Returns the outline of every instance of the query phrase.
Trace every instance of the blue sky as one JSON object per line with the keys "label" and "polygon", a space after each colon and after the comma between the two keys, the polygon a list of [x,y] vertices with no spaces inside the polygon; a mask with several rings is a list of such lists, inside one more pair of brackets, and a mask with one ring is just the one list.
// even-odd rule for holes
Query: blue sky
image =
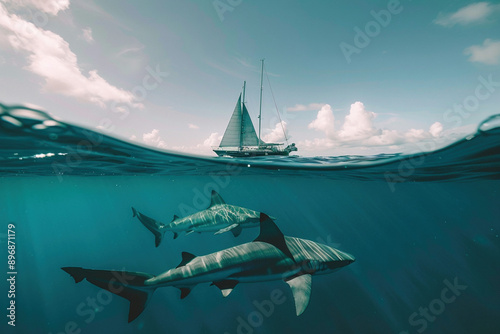
{"label": "blue sky", "polygon": [[[444,1],[386,1],[210,0],[160,1],[0,0],[0,101],[7,104],[30,103],[41,107],[60,119],[161,148],[213,156],[210,146],[217,145],[226,127],[241,89],[243,80],[247,81],[247,105],[255,125],[257,121],[261,57],[266,59],[266,68],[283,124],[291,141],[297,144],[301,156],[412,152],[437,148],[474,131],[477,124],[488,116],[500,112],[500,4],[496,2]],[[269,141],[283,141],[283,136],[266,78],[264,79],[263,138]]]}

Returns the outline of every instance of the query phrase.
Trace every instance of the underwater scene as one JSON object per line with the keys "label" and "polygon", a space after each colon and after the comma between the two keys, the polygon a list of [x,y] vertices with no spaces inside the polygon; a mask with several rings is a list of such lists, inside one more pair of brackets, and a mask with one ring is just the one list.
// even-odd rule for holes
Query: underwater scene
{"label": "underwater scene", "polygon": [[5,272],[2,282],[3,333],[379,333],[497,333],[500,327],[500,230],[500,116],[493,116],[481,123],[476,132],[444,148],[414,155],[382,155],[303,158],[299,157],[213,158],[185,155],[148,148],[51,118],[48,114],[31,108],[3,106],[0,116],[0,212],[2,219],[1,243]]}

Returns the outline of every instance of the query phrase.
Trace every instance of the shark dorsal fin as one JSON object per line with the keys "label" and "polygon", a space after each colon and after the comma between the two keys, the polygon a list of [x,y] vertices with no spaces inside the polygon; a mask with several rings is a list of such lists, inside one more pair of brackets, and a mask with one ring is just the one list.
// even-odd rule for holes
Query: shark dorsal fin
{"label": "shark dorsal fin", "polygon": [[211,202],[209,206],[210,207],[214,206],[215,205],[225,204],[225,202],[219,194],[214,190],[212,190],[211,195]]}
{"label": "shark dorsal fin", "polygon": [[296,315],[298,316],[302,314],[308,306],[311,292],[311,288],[312,276],[309,274],[305,274],[293,278],[285,282],[290,286],[294,298],[296,310]]}
{"label": "shark dorsal fin", "polygon": [[174,215],[172,221],[172,222],[180,218],[176,215]]}
{"label": "shark dorsal fin", "polygon": [[266,242],[276,247],[295,262],[295,260],[290,250],[287,245],[283,234],[276,225],[270,217],[263,213],[260,213],[260,233],[258,237],[254,241]]}
{"label": "shark dorsal fin", "polygon": [[184,266],[195,258],[196,256],[190,253],[186,252],[182,252],[182,259],[180,263],[176,268],[178,268]]}

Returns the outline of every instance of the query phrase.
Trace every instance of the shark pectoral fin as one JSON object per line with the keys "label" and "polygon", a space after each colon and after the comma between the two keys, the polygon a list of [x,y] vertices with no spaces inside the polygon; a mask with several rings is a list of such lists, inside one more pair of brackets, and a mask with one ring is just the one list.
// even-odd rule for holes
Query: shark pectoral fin
{"label": "shark pectoral fin", "polygon": [[173,232],[173,237],[174,241],[178,236],[178,233],[177,232]]}
{"label": "shark pectoral fin", "polygon": [[180,218],[176,215],[174,215],[172,221],[172,222]]}
{"label": "shark pectoral fin", "polygon": [[234,224],[233,224],[227,227],[221,229],[216,232],[215,231],[215,235],[223,233],[231,230],[238,227],[240,225],[236,223]]}
{"label": "shark pectoral fin", "polygon": [[311,288],[312,276],[309,274],[305,274],[296,277],[285,282],[290,286],[294,298],[296,310],[296,315],[298,316],[302,314],[308,306],[311,292]]}
{"label": "shark pectoral fin", "polygon": [[178,287],[181,292],[181,294],[180,298],[183,299],[187,297],[190,293],[192,290],[192,288],[184,287]]}
{"label": "shark pectoral fin", "polygon": [[178,268],[184,266],[196,257],[195,255],[187,252],[182,252],[182,259],[180,263],[176,268]]}
{"label": "shark pectoral fin", "polygon": [[209,208],[215,205],[221,204],[225,204],[225,202],[219,194],[214,190],[212,190],[211,197],[211,202],[209,206]]}
{"label": "shark pectoral fin", "polygon": [[155,237],[155,247],[158,247],[160,244],[162,240],[163,234],[161,233],[154,233]]}
{"label": "shark pectoral fin", "polygon": [[234,289],[221,289],[222,294],[224,298],[228,296],[233,290]]}
{"label": "shark pectoral fin", "polygon": [[216,286],[221,290],[223,297],[227,297],[233,290],[234,288],[239,282],[235,280],[225,280],[221,281],[214,282],[210,285],[214,285]]}
{"label": "shark pectoral fin", "polygon": [[242,226],[238,224],[238,226],[237,226],[230,231],[233,233],[234,237],[238,237],[241,233],[243,228],[242,227]]}
{"label": "shark pectoral fin", "polygon": [[136,217],[137,216],[137,212],[135,208],[133,207],[132,206],[133,217]]}
{"label": "shark pectoral fin", "polygon": [[270,217],[263,213],[260,213],[260,233],[258,237],[254,241],[266,242],[274,246],[283,252],[287,256],[295,262],[295,260],[290,250],[287,245],[283,234],[277,226]]}

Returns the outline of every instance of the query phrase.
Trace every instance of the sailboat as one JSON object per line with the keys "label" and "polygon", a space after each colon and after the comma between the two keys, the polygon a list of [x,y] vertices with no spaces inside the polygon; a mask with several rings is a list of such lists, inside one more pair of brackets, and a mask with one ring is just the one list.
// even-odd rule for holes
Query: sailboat
{"label": "sailboat", "polygon": [[244,82],[243,88],[243,92],[239,97],[231,118],[221,141],[218,147],[213,148],[213,151],[219,156],[243,157],[264,156],[274,155],[287,156],[293,151],[297,151],[297,147],[293,143],[285,147],[284,143],[266,143],[261,138],[261,121],[262,99],[262,88],[263,80],[264,60],[261,60],[262,64],[261,77],[260,107],[259,110],[259,130],[257,134],[245,104],[245,92],[246,82]]}

